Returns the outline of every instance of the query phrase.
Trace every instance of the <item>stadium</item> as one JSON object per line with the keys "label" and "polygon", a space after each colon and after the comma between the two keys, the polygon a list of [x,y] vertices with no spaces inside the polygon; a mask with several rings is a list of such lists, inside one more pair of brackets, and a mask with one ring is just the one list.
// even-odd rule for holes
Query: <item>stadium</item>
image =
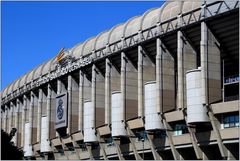
{"label": "stadium", "polygon": [[68,49],[62,48],[53,58],[33,69],[7,86],[1,93],[1,128],[8,133],[14,128],[18,130],[13,138],[14,144],[24,151],[24,159],[65,160],[176,160],[194,159],[209,160],[239,160],[239,154],[239,1],[234,1],[204,1],[195,2],[189,1],[183,2],[177,1],[165,2],[163,6],[149,10],[142,15],[131,18],[126,22],[118,25]]}

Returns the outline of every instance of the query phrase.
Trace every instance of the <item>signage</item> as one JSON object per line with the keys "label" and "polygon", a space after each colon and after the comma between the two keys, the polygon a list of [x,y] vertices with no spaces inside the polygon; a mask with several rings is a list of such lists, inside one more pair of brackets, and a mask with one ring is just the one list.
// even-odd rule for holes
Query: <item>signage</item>
{"label": "signage", "polygon": [[55,116],[55,129],[58,129],[63,127],[67,127],[67,111],[68,113],[67,103],[68,99],[67,98],[67,93],[63,93],[65,94],[61,94],[56,97],[56,101]]}

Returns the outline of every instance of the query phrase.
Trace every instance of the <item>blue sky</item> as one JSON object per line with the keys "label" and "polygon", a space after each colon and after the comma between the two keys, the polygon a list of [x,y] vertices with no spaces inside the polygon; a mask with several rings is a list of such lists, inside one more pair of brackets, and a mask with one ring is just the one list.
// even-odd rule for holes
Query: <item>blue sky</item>
{"label": "blue sky", "polygon": [[10,83],[35,67],[55,56],[62,47],[70,48],[79,43],[105,30],[107,30],[118,24],[126,21],[133,16],[140,15],[149,9],[159,7],[163,4],[162,0],[158,2],[153,2],[2,2],[2,15],[1,19],[2,27],[2,33],[1,37],[2,47],[2,61],[1,65],[2,73],[1,89],[3,89]]}

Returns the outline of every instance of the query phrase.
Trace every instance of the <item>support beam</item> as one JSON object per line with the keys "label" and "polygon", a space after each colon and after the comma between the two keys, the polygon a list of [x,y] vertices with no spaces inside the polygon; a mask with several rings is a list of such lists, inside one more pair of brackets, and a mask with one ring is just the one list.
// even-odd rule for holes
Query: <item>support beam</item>
{"label": "support beam", "polygon": [[211,124],[213,128],[213,130],[215,134],[217,141],[218,146],[222,157],[224,158],[222,159],[227,159],[227,151],[228,151],[226,147],[223,143],[219,130],[219,128],[217,126],[216,122],[218,122],[217,117],[216,119],[212,111],[211,106],[209,106],[208,109],[208,114]]}
{"label": "support beam", "polygon": [[83,109],[84,105],[84,74],[80,69],[79,71],[79,116],[78,125],[78,129],[79,131],[83,131],[83,114],[84,110],[83,112],[84,108]]}
{"label": "support beam", "polygon": [[126,120],[126,67],[127,59],[124,52],[122,52],[121,55],[121,107],[123,110],[123,117],[124,119],[122,120]]}
{"label": "support beam", "polygon": [[163,118],[163,122],[165,127],[168,140],[172,154],[173,154],[174,160],[180,160],[181,159],[181,155],[179,153],[176,149],[172,139],[172,134],[168,131],[171,129],[169,124],[168,123],[165,118]]}
{"label": "support beam", "polygon": [[23,100],[22,115],[22,128],[21,135],[22,133],[21,138],[21,147],[25,146],[24,145],[25,139],[24,141],[25,137],[25,134],[24,136],[25,132],[25,126],[26,118],[27,104],[27,100],[26,95],[23,96]]}
{"label": "support beam", "polygon": [[42,111],[43,105],[42,107],[43,99],[43,92],[41,88],[40,88],[38,92],[39,92],[38,95],[38,107],[37,122],[37,142],[40,142],[41,140],[41,121]]}
{"label": "support beam", "polygon": [[138,46],[138,117],[143,117],[144,115],[144,107],[143,102],[144,104],[143,97],[143,50],[141,46]]}
{"label": "support beam", "polygon": [[15,135],[15,141],[14,141],[16,146],[20,146],[18,145],[19,135],[19,117],[20,103],[19,99],[18,98],[16,102],[16,106],[15,110],[16,108],[15,113],[15,127],[17,130],[16,134]]}
{"label": "support beam", "polygon": [[[188,130],[188,131],[190,135],[191,142],[193,146],[194,151],[197,158],[198,159],[203,159],[203,155],[204,153],[201,149],[197,144],[197,141],[195,133],[193,128],[189,126],[189,124],[187,122],[187,114],[185,110],[187,109],[185,107],[183,110],[183,114]],[[205,158],[206,159],[209,159],[207,158],[206,157],[205,155]]]}
{"label": "support beam", "polygon": [[160,38],[157,38],[157,41],[156,45],[157,43],[156,50],[157,48],[156,61],[156,82],[157,98],[156,96],[157,100],[156,99],[157,103],[157,107],[156,105],[157,110],[155,110],[159,113],[162,113],[163,111],[163,76],[162,67],[163,69],[162,64],[162,56],[164,52],[161,46],[162,46],[162,42],[161,42]]}
{"label": "support beam", "polygon": [[29,143],[32,144],[33,136],[32,137],[33,133],[33,118],[34,108],[33,110],[34,106],[34,96],[35,98],[33,91],[31,91],[30,95],[30,99],[29,114],[29,125],[30,129],[29,138]]}
{"label": "support beam", "polygon": [[10,105],[9,112],[8,116],[9,114],[9,119],[8,130],[9,135],[10,134],[12,127],[13,121],[13,117],[12,119],[13,115],[13,104],[11,101]]}
{"label": "support beam", "polygon": [[9,119],[8,121],[9,116],[8,113],[9,115],[9,110],[6,104],[5,107],[5,126],[4,124],[5,128],[5,132],[8,132],[8,127]]}
{"label": "support beam", "polygon": [[106,69],[105,74],[105,124],[108,124],[108,126],[111,122],[111,64],[108,58],[107,58],[105,62],[105,71]]}
{"label": "support beam", "polygon": [[46,105],[47,103],[46,111],[47,123],[46,128],[47,132],[46,132],[48,136],[47,137],[50,141],[50,129],[51,115],[51,103],[52,93],[52,89],[50,84],[48,84],[47,91],[48,89],[47,94],[47,101]]}
{"label": "support beam", "polygon": [[178,44],[177,49],[177,108],[180,109],[184,108],[184,59],[183,52],[184,44],[182,39],[182,35],[183,36],[181,31],[178,31],[177,34],[177,46]]}
{"label": "support beam", "polygon": [[73,79],[71,75],[69,73],[68,78],[68,83],[67,87],[68,97],[68,117],[67,130],[67,134],[71,135],[69,134],[71,134],[72,126],[72,122],[71,124],[72,120],[72,79]]}
{"label": "support beam", "polygon": [[207,35],[208,35],[207,31],[207,27],[205,23],[206,22],[201,22],[201,34],[200,49],[201,69],[201,77],[202,91],[202,103],[204,104],[208,104],[208,94],[207,89],[208,91],[207,83],[208,79],[207,75],[208,75],[207,71],[208,69],[208,64],[207,59],[208,55],[207,46]]}
{"label": "support beam", "polygon": [[141,156],[139,155],[137,150],[135,144],[134,140],[132,139],[133,135],[134,137],[135,135],[129,127],[127,123],[127,125],[126,128],[129,139],[131,143],[133,152],[136,160],[143,160]]}
{"label": "support beam", "polygon": [[113,142],[116,147],[117,151],[117,153],[119,160],[125,160],[122,155],[122,153],[119,145],[119,141],[117,141],[113,139]]}
{"label": "support beam", "polygon": [[86,144],[86,147],[89,153],[89,156],[90,160],[94,160],[94,158],[92,152],[92,148],[91,144]]}
{"label": "support beam", "polygon": [[95,119],[93,120],[95,120],[93,124],[93,128],[96,129],[96,81],[97,73],[97,69],[95,65],[93,65],[92,68],[92,74],[91,89],[91,98],[93,109],[94,117]]}
{"label": "support beam", "polygon": [[102,144],[103,140],[101,139],[98,129],[97,131],[97,138],[99,143],[100,149],[101,151],[102,149],[102,152],[104,160],[108,160],[107,155],[105,149],[105,148]]}
{"label": "support beam", "polygon": [[147,132],[147,137],[149,141],[151,150],[154,158],[154,160],[163,160],[161,156],[157,153],[156,148],[152,140],[152,139],[148,133]]}

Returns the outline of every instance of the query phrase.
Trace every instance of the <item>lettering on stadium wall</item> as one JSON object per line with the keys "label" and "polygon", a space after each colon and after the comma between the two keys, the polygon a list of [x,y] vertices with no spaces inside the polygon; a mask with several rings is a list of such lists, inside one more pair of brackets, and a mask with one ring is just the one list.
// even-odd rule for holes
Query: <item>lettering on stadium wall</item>
{"label": "lettering on stadium wall", "polygon": [[67,93],[62,93],[64,94],[61,94],[57,96],[56,95],[56,100],[55,117],[55,129],[64,128],[62,127],[67,127],[67,122],[68,116],[67,118],[68,114],[67,116],[68,110],[68,102]]}

